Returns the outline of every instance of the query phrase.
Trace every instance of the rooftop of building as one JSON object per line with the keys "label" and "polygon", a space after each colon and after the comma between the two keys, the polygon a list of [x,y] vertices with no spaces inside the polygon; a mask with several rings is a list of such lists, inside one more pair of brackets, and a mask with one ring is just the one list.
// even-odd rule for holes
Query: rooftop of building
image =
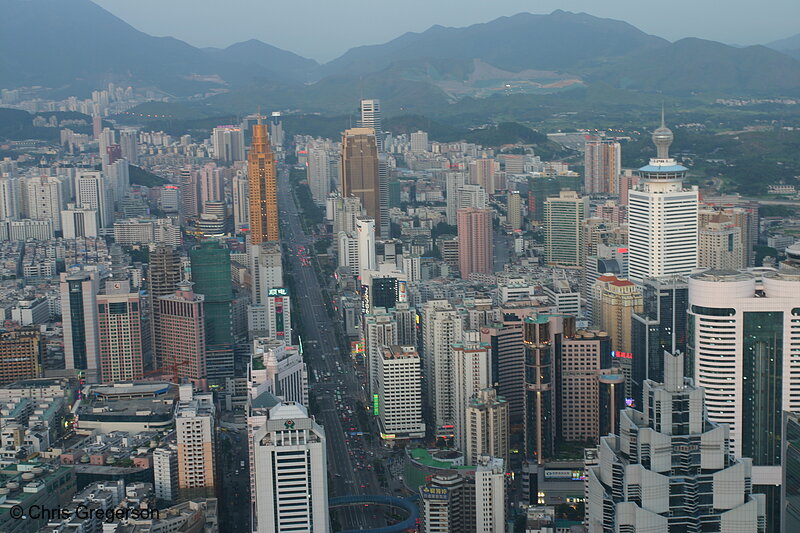
{"label": "rooftop of building", "polygon": [[[409,452],[413,460],[427,467],[444,469],[467,470],[474,470],[475,466],[455,466],[450,462],[440,460],[435,458],[430,451],[424,448],[411,449]],[[434,452],[437,454],[440,452]]]}
{"label": "rooftop of building", "polygon": [[172,383],[168,382],[157,381],[155,382],[132,382],[118,383],[106,385],[92,385],[88,387],[86,396],[98,399],[122,399],[130,397],[149,398],[171,394],[174,396],[176,392]]}
{"label": "rooftop of building", "polygon": [[383,351],[383,357],[387,359],[420,358],[416,349],[412,346],[391,345],[386,347]]}

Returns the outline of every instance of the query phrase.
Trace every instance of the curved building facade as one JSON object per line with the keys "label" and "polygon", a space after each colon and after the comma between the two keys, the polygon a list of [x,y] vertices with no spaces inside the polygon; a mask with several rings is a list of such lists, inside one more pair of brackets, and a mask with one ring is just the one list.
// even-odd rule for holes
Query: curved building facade
{"label": "curved building facade", "polygon": [[754,466],[754,484],[780,484],[781,425],[782,411],[800,411],[800,272],[791,270],[715,271],[711,270],[688,277],[689,298],[687,348],[696,384],[704,389],[709,418],[716,423],[729,423],[731,431],[731,450],[737,456],[752,457]]}

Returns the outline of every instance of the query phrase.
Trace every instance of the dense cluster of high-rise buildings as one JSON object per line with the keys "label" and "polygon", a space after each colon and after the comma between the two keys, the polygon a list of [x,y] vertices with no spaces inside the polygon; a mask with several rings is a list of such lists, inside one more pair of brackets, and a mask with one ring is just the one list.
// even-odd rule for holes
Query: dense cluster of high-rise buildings
{"label": "dense cluster of high-rise buildings", "polygon": [[[115,480],[113,506],[138,498],[139,483],[151,483],[152,497],[185,521],[190,515],[215,531],[216,497],[227,520],[239,512],[243,530],[328,532],[340,520],[359,527],[386,525],[388,514],[344,512],[334,496],[417,495],[418,529],[425,532],[503,532],[513,523],[529,531],[776,532],[797,525],[795,444],[800,404],[800,249],[787,241],[781,257],[756,257],[755,248],[765,235],[757,203],[705,196],[687,181],[691,170],[669,154],[673,133],[663,121],[652,135],[656,156],[639,169],[622,169],[622,143],[611,135],[585,136],[583,176],[561,161],[545,161],[529,146],[487,147],[465,142],[436,142],[423,130],[401,135],[384,130],[379,100],[361,100],[358,124],[335,139],[285,135],[281,114],[246,116],[240,124],[215,126],[206,140],[93,123],[92,135],[61,130],[63,162],[0,160],[0,310],[5,320],[0,336],[0,421],[4,463],[0,475],[8,502],[34,503],[20,482],[66,483],[65,499],[100,481]],[[10,529],[0,500],[0,529],[17,532],[67,527],[57,521]],[[325,327],[334,316],[333,345],[321,345],[310,332]],[[298,202],[306,228],[293,227],[285,202]],[[364,482],[338,479],[345,463],[364,473]],[[133,175],[146,171],[164,179],[134,185]],[[308,283],[322,284],[323,303],[312,300]],[[112,102],[126,98],[114,88]]]}

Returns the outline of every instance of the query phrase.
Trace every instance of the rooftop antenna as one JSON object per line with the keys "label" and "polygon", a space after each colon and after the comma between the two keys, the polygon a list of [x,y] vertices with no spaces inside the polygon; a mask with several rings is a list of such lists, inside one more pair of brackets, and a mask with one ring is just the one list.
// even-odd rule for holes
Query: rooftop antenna
{"label": "rooftop antenna", "polygon": [[665,122],[665,106],[663,101],[662,100],[661,119],[661,126],[662,128],[666,127]]}

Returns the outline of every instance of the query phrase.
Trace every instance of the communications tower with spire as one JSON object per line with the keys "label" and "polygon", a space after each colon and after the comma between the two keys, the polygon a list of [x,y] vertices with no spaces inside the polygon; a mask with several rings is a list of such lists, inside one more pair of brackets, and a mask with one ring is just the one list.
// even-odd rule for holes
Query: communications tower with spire
{"label": "communications tower with spire", "polygon": [[699,199],[697,186],[687,190],[683,184],[688,169],[675,161],[668,153],[674,138],[673,132],[666,126],[662,107],[661,125],[651,134],[656,150],[656,157],[650,159],[649,164],[637,170],[640,178],[637,188],[629,191],[629,274],[632,281],[640,283],[647,278],[661,279],[690,273],[697,265],[698,229],[698,207]]}

